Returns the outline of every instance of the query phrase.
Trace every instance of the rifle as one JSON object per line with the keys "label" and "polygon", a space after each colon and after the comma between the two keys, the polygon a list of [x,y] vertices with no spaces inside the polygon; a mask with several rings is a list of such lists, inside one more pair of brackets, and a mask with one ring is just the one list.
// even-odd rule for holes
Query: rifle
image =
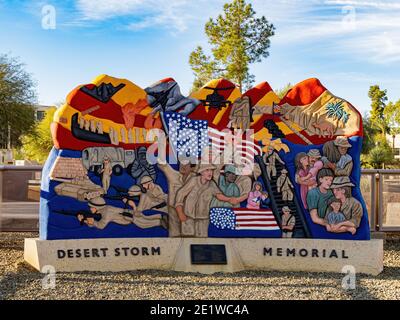
{"label": "rifle", "polygon": [[[115,189],[119,194],[128,194],[129,192],[129,190],[124,188],[113,185],[110,186]],[[147,191],[142,185],[138,185],[136,186],[140,187],[142,193],[146,193]]]}
{"label": "rifle", "polygon": [[[166,202],[162,202],[162,203],[156,205],[146,210],[149,210],[160,209],[166,206],[167,204]],[[120,214],[125,217],[133,218],[134,215],[132,213],[124,211],[125,212],[121,212]],[[125,208],[126,210],[126,207]]]}
{"label": "rifle", "polygon": [[106,195],[101,196],[105,199],[112,200],[117,200],[121,201],[126,198],[128,200],[134,201],[138,201],[140,200],[140,196],[130,196],[129,194],[129,190],[124,188],[111,185],[111,187],[115,189],[117,192],[119,194],[114,196]]}
{"label": "rifle", "polygon": [[101,196],[105,199],[112,200],[117,200],[121,201],[126,198],[128,200],[135,201],[139,200],[139,196],[129,196],[129,194],[121,194],[119,195],[113,196],[105,195]]}
{"label": "rifle", "polygon": [[100,221],[102,217],[102,215],[98,213],[97,214],[93,214],[92,212],[85,210],[81,210],[74,212],[75,211],[59,210],[53,210],[53,212],[64,215],[69,216],[73,216],[78,217],[78,215],[81,215],[85,218],[80,221],[80,225],[84,225],[84,220],[85,222],[88,218],[92,218],[97,221]]}

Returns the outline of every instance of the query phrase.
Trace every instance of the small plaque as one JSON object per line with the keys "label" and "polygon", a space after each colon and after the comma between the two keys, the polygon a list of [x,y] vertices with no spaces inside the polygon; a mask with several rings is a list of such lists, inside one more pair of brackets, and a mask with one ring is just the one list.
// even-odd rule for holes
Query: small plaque
{"label": "small plaque", "polygon": [[192,264],[203,265],[226,265],[227,263],[226,250],[225,245],[197,245],[191,244],[191,258]]}

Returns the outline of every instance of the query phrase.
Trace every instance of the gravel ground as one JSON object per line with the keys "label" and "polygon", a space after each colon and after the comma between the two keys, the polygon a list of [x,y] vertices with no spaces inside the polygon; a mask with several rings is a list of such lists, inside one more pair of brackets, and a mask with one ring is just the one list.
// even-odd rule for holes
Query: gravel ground
{"label": "gravel ground", "polygon": [[42,275],[23,262],[23,238],[37,237],[36,233],[0,233],[0,299],[94,299],[98,300],[111,299],[234,299],[248,300],[257,299],[291,299],[400,299],[400,240],[392,238],[386,242],[384,262],[385,268],[383,273],[377,277],[362,275],[357,276],[356,290],[345,290],[341,288],[342,275],[329,273],[258,272],[242,272],[234,274],[201,275],[184,274],[175,272],[143,271],[116,273],[98,273],[94,272],[76,273],[57,273],[56,285],[55,289],[42,290]]}

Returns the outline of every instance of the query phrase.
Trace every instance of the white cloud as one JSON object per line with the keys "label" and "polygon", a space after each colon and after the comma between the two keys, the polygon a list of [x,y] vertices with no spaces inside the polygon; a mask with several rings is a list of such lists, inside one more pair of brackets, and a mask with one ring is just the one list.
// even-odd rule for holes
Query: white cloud
{"label": "white cloud", "polygon": [[147,28],[156,27],[161,27],[173,30],[179,32],[185,31],[190,23],[197,18],[194,16],[199,14],[199,10],[205,9],[204,4],[207,1],[201,0],[196,2],[188,0],[77,0],[76,5],[85,20],[100,21],[106,20],[118,17],[132,17],[132,22],[127,23],[126,27],[130,30],[135,31]]}
{"label": "white cloud", "polygon": [[[400,61],[400,3],[392,1],[342,0],[316,0],[303,7],[295,0],[289,3],[293,6],[288,6],[288,1],[280,1],[274,5],[278,12],[287,9],[287,15],[277,14],[278,19],[273,21],[278,21],[276,35],[273,41],[282,46],[288,46],[304,44],[311,50],[319,45],[334,53],[347,53],[374,63],[391,63]],[[263,13],[268,15],[267,4]]]}
{"label": "white cloud", "polygon": [[86,19],[95,20],[103,20],[117,16],[119,16],[137,13],[141,13],[144,8],[149,6],[145,4],[151,3],[153,6],[155,1],[137,0],[77,0],[77,7],[83,14]]}
{"label": "white cloud", "polygon": [[355,41],[350,39],[343,42],[343,49],[353,50],[354,52],[363,53],[365,58],[372,62],[382,64],[390,64],[400,62],[400,33],[390,32],[385,31],[383,32],[364,36],[360,38]]}
{"label": "white cloud", "polygon": [[387,1],[383,0],[379,1],[375,1],[355,0],[326,0],[325,3],[331,5],[343,5],[347,6],[364,7],[372,7],[380,9],[400,9],[400,3],[392,1]]}
{"label": "white cloud", "polygon": [[[274,23],[277,29],[272,44],[290,48],[301,43],[309,45],[310,50],[319,46],[330,49],[334,52],[344,52],[375,63],[390,63],[400,61],[400,2],[391,0],[251,0],[258,15],[265,15],[270,22]],[[121,27],[133,31],[138,31],[150,28],[167,29],[174,33],[178,33],[192,29],[200,30],[209,16],[215,17],[222,10],[222,4],[227,0],[196,0],[76,0],[76,6],[82,17],[76,25],[95,23],[121,17]]]}

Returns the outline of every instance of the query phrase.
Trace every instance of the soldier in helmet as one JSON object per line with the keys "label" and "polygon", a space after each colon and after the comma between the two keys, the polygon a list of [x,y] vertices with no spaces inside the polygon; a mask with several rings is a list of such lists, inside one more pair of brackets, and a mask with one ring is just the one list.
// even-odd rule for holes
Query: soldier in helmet
{"label": "soldier in helmet", "polygon": [[280,162],[283,166],[285,164],[284,162],[279,156],[276,152],[273,146],[269,146],[267,151],[268,152],[263,155],[263,159],[266,166],[268,178],[276,177],[277,173],[276,165],[276,161]]}
{"label": "soldier in helmet", "polygon": [[181,222],[176,211],[175,206],[175,198],[178,191],[189,179],[196,176],[195,171],[196,164],[191,164],[190,160],[185,158],[186,159],[180,159],[179,164],[179,170],[174,170],[170,164],[166,163],[161,163],[159,160],[158,168],[163,172],[167,179],[168,183],[168,194],[169,228],[169,237],[180,237],[182,233],[181,230]]}
{"label": "soldier in helmet", "polygon": [[229,128],[246,130],[250,128],[250,117],[251,119],[250,110],[250,101],[249,97],[245,96],[237,99],[233,103],[229,117],[230,122],[229,122],[228,126]]}
{"label": "soldier in helmet", "polygon": [[295,216],[291,214],[291,211],[289,207],[286,206],[282,208],[282,237],[285,238],[292,238],[293,233],[295,226],[296,221]]}
{"label": "soldier in helmet", "polygon": [[130,169],[131,176],[137,180],[135,181],[138,181],[145,176],[149,176],[154,179],[156,178],[156,173],[154,165],[153,165],[148,162],[146,154],[147,154],[147,149],[144,147],[139,147],[135,152],[136,157]]}
{"label": "soldier in helmet", "polygon": [[[134,185],[130,187],[128,191],[128,195],[131,197],[140,196],[142,192],[142,191],[141,187],[137,185]],[[123,198],[122,201],[126,204],[132,207],[133,211],[137,211],[137,207],[134,201],[130,199],[128,200],[127,198]]]}
{"label": "soldier in helmet", "polygon": [[103,160],[103,167],[100,173],[102,174],[102,184],[104,192],[107,194],[108,190],[110,187],[112,172],[112,167],[110,159],[106,156]]}
{"label": "soldier in helmet", "polygon": [[[90,200],[88,203],[90,211],[93,215],[97,215],[102,218],[100,210],[105,207],[106,203],[104,199],[100,197],[96,197],[96,198]],[[96,220],[92,217],[86,217],[82,214],[78,214],[77,216],[78,220],[82,223],[87,223],[87,221],[91,222],[91,223]]]}
{"label": "soldier in helmet", "polygon": [[189,179],[177,192],[175,202],[175,208],[179,218],[182,223],[182,236],[201,237],[207,237],[210,218],[209,213],[211,202],[214,196],[221,201],[229,201],[229,200],[218,187],[213,178],[213,174],[216,167],[210,164],[200,164],[197,170],[198,175]]}
{"label": "soldier in helmet", "polygon": [[286,202],[289,201],[293,201],[293,186],[288,176],[288,171],[284,168],[281,172],[281,174],[277,180],[277,191],[282,194],[282,200]]}
{"label": "soldier in helmet", "polygon": [[[101,220],[97,221],[93,218],[87,218],[83,221],[90,227],[95,227],[99,229],[104,229],[110,222],[114,222],[121,225],[128,225],[133,222],[127,219],[121,214],[123,209],[110,206],[106,205],[106,203],[104,199],[100,197],[96,197],[98,198],[91,199],[88,203],[91,213],[101,215]],[[84,219],[83,215],[78,215],[78,220],[81,221]]]}
{"label": "soldier in helmet", "polygon": [[229,198],[229,201],[221,201],[214,197],[211,202],[210,207],[240,207],[240,202],[235,202],[234,200],[240,197],[240,190],[236,182],[238,176],[236,169],[233,165],[226,165],[224,169],[224,174],[219,176],[218,185],[219,188],[225,196]]}
{"label": "soldier in helmet", "polygon": [[161,187],[155,183],[152,177],[148,176],[144,176],[138,181],[143,190],[140,195],[140,199],[136,210],[142,211],[149,210],[157,207],[157,210],[162,211],[168,214],[167,206],[167,202],[168,198],[167,194],[163,191]]}
{"label": "soldier in helmet", "polygon": [[[106,203],[104,199],[100,197],[90,200],[88,204],[92,213],[101,215],[101,219],[97,221],[93,218],[87,218],[83,221],[90,227],[94,227],[101,230],[106,228],[108,224],[112,222],[121,225],[129,225],[133,223],[140,228],[144,229],[148,228],[157,227],[161,227],[166,228],[165,220],[161,214],[157,214],[149,216],[144,215],[140,212],[132,210],[120,208],[108,205]],[[81,221],[84,219],[83,215],[78,215],[78,220]]]}

